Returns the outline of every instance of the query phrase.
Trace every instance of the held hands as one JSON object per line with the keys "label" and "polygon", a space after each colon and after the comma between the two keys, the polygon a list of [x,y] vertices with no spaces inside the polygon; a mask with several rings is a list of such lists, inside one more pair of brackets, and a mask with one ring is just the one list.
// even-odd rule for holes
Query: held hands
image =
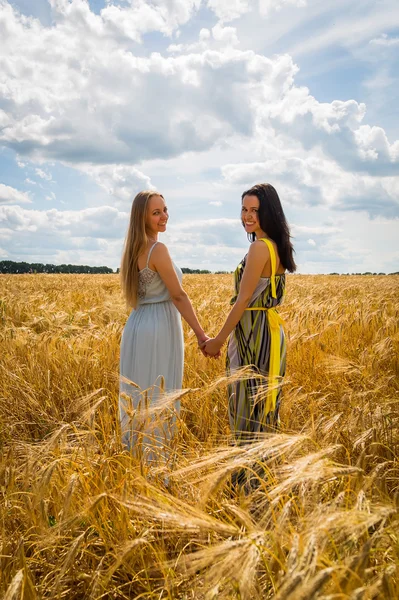
{"label": "held hands", "polygon": [[219,358],[221,354],[221,348],[223,344],[218,338],[210,338],[202,329],[201,333],[197,333],[198,348],[199,348],[204,356],[210,358],[208,357],[215,358]]}
{"label": "held hands", "polygon": [[217,338],[209,338],[208,335],[206,341],[199,342],[199,346],[204,356],[215,358],[219,358],[221,354],[221,350],[222,344]]}
{"label": "held hands", "polygon": [[204,333],[201,335],[197,335],[198,347],[201,351],[204,356],[208,358],[208,354],[205,352],[204,347],[204,346],[208,340],[212,339]]}

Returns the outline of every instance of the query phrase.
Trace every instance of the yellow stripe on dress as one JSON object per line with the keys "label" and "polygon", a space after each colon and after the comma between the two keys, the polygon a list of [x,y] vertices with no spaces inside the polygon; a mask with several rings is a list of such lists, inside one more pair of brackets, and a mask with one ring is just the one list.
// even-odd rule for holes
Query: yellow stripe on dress
{"label": "yellow stripe on dress", "polygon": [[[277,399],[278,387],[278,378],[280,371],[280,365],[281,361],[280,352],[280,326],[284,324],[283,320],[277,311],[274,307],[269,308],[263,307],[249,307],[244,310],[262,310],[268,312],[268,318],[271,336],[269,367],[269,386],[267,394],[264,416],[266,418],[269,413],[275,411]],[[276,291],[276,284],[275,280],[276,266],[276,257],[273,245],[269,239],[261,238],[261,241],[265,242],[269,249],[271,260],[271,274],[270,278],[271,286],[271,294],[273,298],[277,298]]]}

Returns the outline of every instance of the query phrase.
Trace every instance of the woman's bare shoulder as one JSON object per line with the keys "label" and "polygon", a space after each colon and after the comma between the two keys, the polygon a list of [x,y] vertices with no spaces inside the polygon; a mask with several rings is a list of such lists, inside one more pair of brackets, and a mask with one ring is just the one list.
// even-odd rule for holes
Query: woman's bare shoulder
{"label": "woman's bare shoulder", "polygon": [[248,255],[251,256],[261,256],[266,258],[269,256],[270,252],[267,244],[261,240],[254,240],[256,241],[252,242],[249,248]]}

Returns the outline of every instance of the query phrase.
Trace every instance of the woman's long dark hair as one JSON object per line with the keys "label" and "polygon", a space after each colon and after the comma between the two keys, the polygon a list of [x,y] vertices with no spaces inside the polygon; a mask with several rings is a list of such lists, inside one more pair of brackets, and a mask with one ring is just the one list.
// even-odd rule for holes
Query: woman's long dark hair
{"label": "woman's long dark hair", "polygon": [[[257,184],[242,194],[242,201],[246,195],[252,195],[257,197],[259,201],[259,210],[258,215],[261,229],[276,243],[280,260],[285,269],[291,272],[295,272],[297,268],[293,257],[294,251],[290,238],[290,230],[283,211],[280,199],[274,187],[269,184]],[[256,240],[255,232],[247,235],[252,242]]]}

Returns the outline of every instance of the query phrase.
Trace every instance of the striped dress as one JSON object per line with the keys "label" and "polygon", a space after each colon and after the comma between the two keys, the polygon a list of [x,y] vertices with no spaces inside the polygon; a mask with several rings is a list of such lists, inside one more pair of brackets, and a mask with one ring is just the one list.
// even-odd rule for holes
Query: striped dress
{"label": "striped dress", "polygon": [[[281,378],[285,375],[286,359],[286,344],[281,318],[275,308],[281,304],[285,293],[285,274],[276,275],[276,258],[274,248],[269,239],[261,239],[268,245],[271,257],[272,273],[270,277],[261,277],[246,310],[230,336],[228,343],[226,368],[229,376],[239,369],[250,366],[254,372],[230,383],[228,387],[230,427],[237,441],[250,441],[257,433],[275,431],[279,424],[279,411],[281,399]],[[230,303],[235,304],[239,291],[241,281],[245,268],[247,256],[245,256],[235,271],[235,294]],[[257,372],[262,377],[256,377]]]}

